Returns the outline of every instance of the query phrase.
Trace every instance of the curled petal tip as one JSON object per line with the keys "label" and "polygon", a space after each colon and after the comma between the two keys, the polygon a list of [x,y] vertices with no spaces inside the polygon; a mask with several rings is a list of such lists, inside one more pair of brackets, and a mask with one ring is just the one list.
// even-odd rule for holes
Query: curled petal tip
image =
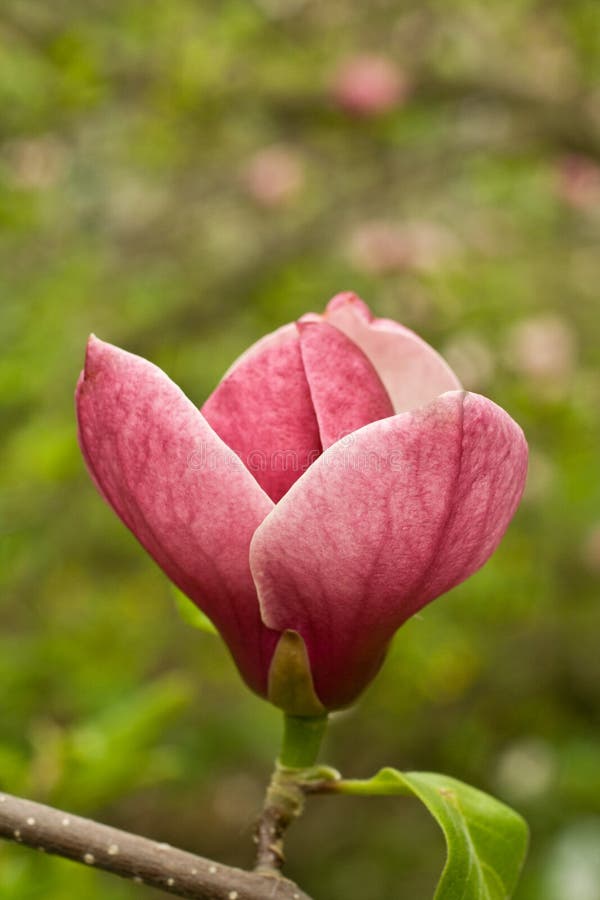
{"label": "curled petal tip", "polygon": [[297,321],[296,324],[297,329],[301,332],[305,326],[319,324],[323,322],[324,318],[323,316],[318,314],[309,312],[300,317]]}
{"label": "curled petal tip", "polygon": [[333,313],[341,308],[351,309],[356,316],[367,322],[373,321],[373,315],[365,302],[355,293],[351,291],[337,293],[328,303],[325,314]]}
{"label": "curled petal tip", "polygon": [[104,343],[92,332],[89,336],[87,341],[86,348],[86,353],[92,351]]}
{"label": "curled petal tip", "polygon": [[101,357],[106,349],[110,348],[111,346],[97,337],[94,333],[90,333],[86,346],[83,374],[82,372],[84,382],[99,368]]}

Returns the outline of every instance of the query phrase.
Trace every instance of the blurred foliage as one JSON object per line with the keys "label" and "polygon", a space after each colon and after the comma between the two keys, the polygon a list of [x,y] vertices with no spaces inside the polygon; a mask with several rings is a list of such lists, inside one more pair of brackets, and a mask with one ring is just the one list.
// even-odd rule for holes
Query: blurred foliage
{"label": "blurred foliage", "polygon": [[[349,776],[367,777],[383,764],[443,771],[495,793],[524,812],[532,826],[532,849],[519,900],[599,900],[600,816],[600,504],[598,470],[600,427],[600,256],[600,7],[596,0],[373,0],[220,0],[119,0],[3,0],[0,8],[0,308],[3,462],[1,471],[0,786],[244,866],[251,861],[251,828],[279,736],[278,714],[245,691],[218,640],[182,622],[165,578],[94,492],[77,450],[71,397],[89,331],[154,360],[200,404],[236,355],[258,336],[352,287],[379,313],[406,322],[446,354],[469,388],[488,394],[523,424],[533,452],[527,496],[497,555],[478,575],[405,625],[383,671],[358,706],[335,720],[325,756]],[[430,897],[444,851],[428,816],[407,800],[316,798],[289,838],[289,873],[318,898]],[[1,846],[1,895],[9,900],[151,897],[149,890],[17,847]],[[396,67],[406,89],[393,108],[368,117],[340,108],[330,88],[339,64],[364,53],[383,55]]]}

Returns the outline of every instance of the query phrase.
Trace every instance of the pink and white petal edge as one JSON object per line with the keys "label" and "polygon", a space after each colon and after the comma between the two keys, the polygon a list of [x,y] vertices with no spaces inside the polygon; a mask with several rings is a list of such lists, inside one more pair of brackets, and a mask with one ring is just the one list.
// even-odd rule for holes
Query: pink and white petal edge
{"label": "pink and white petal edge", "polygon": [[358,345],[374,366],[391,398],[395,412],[403,412],[428,403],[444,392],[462,389],[459,379],[439,353],[411,330],[393,320],[375,318],[366,304],[356,295],[351,292],[345,292],[335,296],[329,302],[323,317],[338,328]]}

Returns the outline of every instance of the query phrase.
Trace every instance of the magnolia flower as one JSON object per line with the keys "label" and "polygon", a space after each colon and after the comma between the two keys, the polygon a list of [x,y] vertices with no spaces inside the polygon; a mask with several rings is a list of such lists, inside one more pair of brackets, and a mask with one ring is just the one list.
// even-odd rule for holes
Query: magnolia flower
{"label": "magnolia flower", "polygon": [[294,715],[316,715],[351,703],[377,673],[394,632],[419,609],[475,572],[495,550],[522,496],[528,451],[521,429],[501,408],[482,396],[462,391],[455,375],[441,357],[418,336],[394,321],[374,318],[359,297],[346,292],[333,298],[323,315],[309,314],[261,339],[235,362],[200,411],[156,365],[91,336],[77,393],[80,445],[91,475],[100,492],[172,581],[207,614],[223,637],[245,681],[256,692]]}

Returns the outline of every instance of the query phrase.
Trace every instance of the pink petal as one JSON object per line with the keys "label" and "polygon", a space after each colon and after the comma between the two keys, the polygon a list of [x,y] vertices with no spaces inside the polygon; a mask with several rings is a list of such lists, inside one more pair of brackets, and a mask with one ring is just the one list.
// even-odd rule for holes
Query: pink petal
{"label": "pink petal", "polygon": [[334,708],[351,702],[374,675],[397,628],[417,610],[476,571],[495,550],[519,502],[525,481],[527,449],[521,429],[502,409],[480,395],[449,392],[425,407],[368,425],[353,434],[353,443],[340,442],[328,449],[262,523],[252,541],[250,559],[265,623],[272,628],[298,630],[307,644],[317,694],[326,707]]}
{"label": "pink petal", "polygon": [[340,331],[320,318],[310,316],[298,323],[302,358],[319,427],[323,449],[368,423],[393,415],[391,402],[373,366],[359,348]]}
{"label": "pink petal", "polygon": [[107,501],[167,575],[211,618],[227,643],[244,678],[254,690],[266,693],[268,667],[278,637],[263,626],[248,561],[251,536],[274,505],[234,453],[222,442],[188,398],[160,369],[139,357],[92,337],[89,341],[85,367],[76,395],[81,448],[92,477]]}
{"label": "pink petal", "polygon": [[461,387],[459,380],[441,356],[423,340],[407,328],[391,320],[374,318],[365,303],[353,293],[345,292],[335,296],[328,304],[324,315],[327,321],[338,328],[360,347],[376,369],[391,399],[396,412],[403,412],[428,403],[441,394]]}
{"label": "pink petal", "polygon": [[321,452],[319,431],[304,370],[296,325],[288,325],[263,338],[241,356],[224,377],[202,408],[202,412],[215,431],[237,454],[272,499],[278,501]]}

